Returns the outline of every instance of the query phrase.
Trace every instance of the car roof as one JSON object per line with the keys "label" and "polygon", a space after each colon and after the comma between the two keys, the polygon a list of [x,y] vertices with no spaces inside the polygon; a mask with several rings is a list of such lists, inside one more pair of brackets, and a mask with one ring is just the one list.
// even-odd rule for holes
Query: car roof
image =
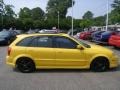
{"label": "car roof", "polygon": [[25,34],[17,35],[17,37],[24,37],[37,36],[69,36],[68,34],[60,33],[55,34],[57,33],[54,34],[51,34],[39,33],[38,34],[36,33],[34,34]]}

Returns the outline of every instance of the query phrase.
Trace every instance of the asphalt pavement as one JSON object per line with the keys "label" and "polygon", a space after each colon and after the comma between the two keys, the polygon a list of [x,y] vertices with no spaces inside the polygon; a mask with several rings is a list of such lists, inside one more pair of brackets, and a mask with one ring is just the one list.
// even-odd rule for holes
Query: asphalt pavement
{"label": "asphalt pavement", "polygon": [[[7,46],[0,46],[0,90],[120,90],[120,66],[116,69],[112,69],[106,72],[101,72],[103,73],[97,72],[92,72],[89,70],[37,70],[36,72],[32,73],[27,73],[25,74],[17,71],[13,69],[7,65],[5,63],[5,57],[7,53]],[[111,49],[112,50],[120,57],[120,50],[114,49],[113,47],[109,46],[104,46]]]}

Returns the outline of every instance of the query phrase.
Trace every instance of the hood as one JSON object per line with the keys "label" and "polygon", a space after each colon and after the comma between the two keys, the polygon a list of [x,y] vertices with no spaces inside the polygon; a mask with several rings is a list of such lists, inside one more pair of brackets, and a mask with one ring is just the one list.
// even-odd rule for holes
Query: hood
{"label": "hood", "polygon": [[90,44],[92,51],[94,51],[98,53],[105,54],[112,54],[113,52],[109,49],[98,45]]}

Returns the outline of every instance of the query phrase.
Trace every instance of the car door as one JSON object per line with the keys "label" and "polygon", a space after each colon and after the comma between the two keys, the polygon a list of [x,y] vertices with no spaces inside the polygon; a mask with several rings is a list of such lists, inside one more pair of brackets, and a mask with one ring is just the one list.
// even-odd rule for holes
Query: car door
{"label": "car door", "polygon": [[54,37],[54,46],[55,44],[54,48],[55,46],[56,56],[56,65],[62,67],[60,66],[65,67],[72,67],[70,66],[75,67],[81,67],[86,65],[86,61],[84,55],[84,50],[81,50],[76,48],[78,44],[79,43],[77,43],[71,39],[70,39],[66,37]]}
{"label": "car door", "polygon": [[42,66],[54,66],[55,64],[55,54],[54,50],[52,46],[52,37],[48,36],[38,36],[40,37],[35,37],[30,43],[28,48],[27,49],[27,53],[33,58],[34,58],[36,66],[39,66],[37,67]]}

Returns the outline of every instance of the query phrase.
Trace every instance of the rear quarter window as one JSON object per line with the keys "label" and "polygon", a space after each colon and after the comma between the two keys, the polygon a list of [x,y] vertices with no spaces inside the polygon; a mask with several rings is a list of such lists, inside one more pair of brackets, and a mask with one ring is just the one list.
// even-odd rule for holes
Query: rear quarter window
{"label": "rear quarter window", "polygon": [[33,38],[34,37],[29,37],[25,38],[20,41],[15,45],[17,46],[28,46],[28,45],[31,41]]}

